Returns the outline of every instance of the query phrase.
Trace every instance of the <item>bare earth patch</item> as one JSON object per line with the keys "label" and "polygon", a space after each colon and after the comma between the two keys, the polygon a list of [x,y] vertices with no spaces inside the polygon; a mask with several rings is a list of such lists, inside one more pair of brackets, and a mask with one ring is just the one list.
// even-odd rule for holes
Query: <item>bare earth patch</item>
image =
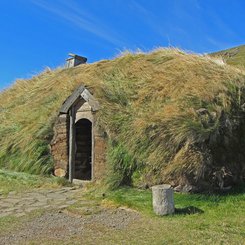
{"label": "bare earth patch", "polygon": [[[98,214],[86,215],[82,216],[63,211],[47,211],[42,215],[31,220],[25,223],[16,230],[13,230],[9,233],[1,237],[0,238],[0,244],[6,245],[9,244],[54,244],[58,243],[67,244],[73,239],[79,244],[84,244],[85,240],[86,234],[94,234],[94,237],[98,231],[99,227],[104,227],[107,229],[117,230],[124,229],[133,222],[140,219],[140,215],[136,212],[118,208],[120,209],[102,209]],[[93,236],[91,236],[92,240]]]}

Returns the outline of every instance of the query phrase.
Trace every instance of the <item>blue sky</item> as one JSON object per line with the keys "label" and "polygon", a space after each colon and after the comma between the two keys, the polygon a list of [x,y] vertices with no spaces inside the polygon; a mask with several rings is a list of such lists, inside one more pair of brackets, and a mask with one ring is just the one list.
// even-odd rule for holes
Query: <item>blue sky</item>
{"label": "blue sky", "polygon": [[0,52],[1,56],[0,63],[0,90],[7,87],[17,78],[27,78],[41,71],[46,67],[54,68],[63,65],[68,53],[73,52],[87,57],[89,63],[102,59],[109,59],[115,57],[117,53],[126,49],[134,50],[138,48],[147,51],[160,46],[172,46],[200,53],[206,53],[224,49],[235,46],[245,44],[245,1],[241,0],[0,0]]}

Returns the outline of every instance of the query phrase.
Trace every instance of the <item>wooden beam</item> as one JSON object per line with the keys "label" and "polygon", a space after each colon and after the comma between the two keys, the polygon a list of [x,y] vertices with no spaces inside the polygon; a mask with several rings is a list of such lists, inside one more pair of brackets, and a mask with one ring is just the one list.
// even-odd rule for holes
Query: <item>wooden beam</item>
{"label": "wooden beam", "polygon": [[75,111],[74,106],[72,106],[69,111],[70,120],[69,137],[69,181],[72,183],[74,177],[75,159]]}
{"label": "wooden beam", "polygon": [[68,111],[69,111],[71,107],[74,103],[81,95],[81,94],[85,88],[85,87],[81,85],[81,86],[78,87],[67,99],[63,104],[60,110],[60,113],[68,113]]}
{"label": "wooden beam", "polygon": [[92,110],[92,111],[96,111],[100,109],[100,106],[98,102],[89,91],[85,88],[81,94],[81,97],[86,101],[87,101],[90,106],[91,106]]}

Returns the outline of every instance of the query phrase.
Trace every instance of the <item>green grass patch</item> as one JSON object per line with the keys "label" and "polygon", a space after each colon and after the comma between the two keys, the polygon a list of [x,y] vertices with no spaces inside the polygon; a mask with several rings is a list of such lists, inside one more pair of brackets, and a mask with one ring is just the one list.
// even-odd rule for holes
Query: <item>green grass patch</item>
{"label": "green grass patch", "polygon": [[[244,214],[245,200],[245,189],[243,186],[239,191],[224,195],[220,194],[211,195],[174,193],[175,208],[179,211],[173,215],[160,217],[155,215],[152,209],[152,195],[151,190],[142,190],[130,188],[121,188],[117,190],[104,192],[93,189],[88,192],[87,196],[89,199],[93,198],[105,205],[108,203],[108,207],[113,206],[117,207],[122,206],[136,210],[143,214],[144,219],[141,223],[129,228],[128,239],[130,238],[130,244],[135,244],[142,240],[143,244],[244,244],[245,234],[245,218]],[[143,232],[147,230],[147,235]]]}
{"label": "green grass patch", "polygon": [[63,178],[53,177],[47,177],[35,175],[28,174],[26,173],[14,172],[0,169],[0,194],[5,195],[12,191],[19,192],[27,191],[32,189],[35,188],[56,188],[68,184],[66,180],[63,180]]}
{"label": "green grass patch", "polygon": [[[242,215],[245,204],[245,190],[241,190],[240,192],[231,194],[224,195],[218,194],[209,195],[201,194],[192,194],[176,193],[174,194],[175,206],[177,210],[183,210],[180,214],[185,214],[184,210],[190,207],[194,207],[203,211],[203,215],[206,217],[207,213],[212,216],[213,215],[221,215],[234,212],[239,215]],[[131,188],[121,188],[114,191],[105,192],[104,196],[106,200],[112,201],[119,205],[128,207],[139,211],[147,214],[154,215],[152,208],[152,194],[151,190],[142,190]],[[96,197],[102,196],[100,192],[100,194],[92,194]],[[186,214],[188,214],[188,210],[186,210]],[[172,217],[179,216],[177,214]]]}

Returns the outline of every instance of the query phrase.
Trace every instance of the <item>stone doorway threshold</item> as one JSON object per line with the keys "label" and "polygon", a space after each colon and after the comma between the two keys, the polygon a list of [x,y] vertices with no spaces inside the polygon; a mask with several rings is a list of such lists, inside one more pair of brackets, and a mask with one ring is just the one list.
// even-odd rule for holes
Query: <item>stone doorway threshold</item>
{"label": "stone doorway threshold", "polygon": [[81,187],[85,187],[88,183],[89,184],[93,182],[90,180],[85,180],[77,179],[73,179],[72,182],[73,185]]}

